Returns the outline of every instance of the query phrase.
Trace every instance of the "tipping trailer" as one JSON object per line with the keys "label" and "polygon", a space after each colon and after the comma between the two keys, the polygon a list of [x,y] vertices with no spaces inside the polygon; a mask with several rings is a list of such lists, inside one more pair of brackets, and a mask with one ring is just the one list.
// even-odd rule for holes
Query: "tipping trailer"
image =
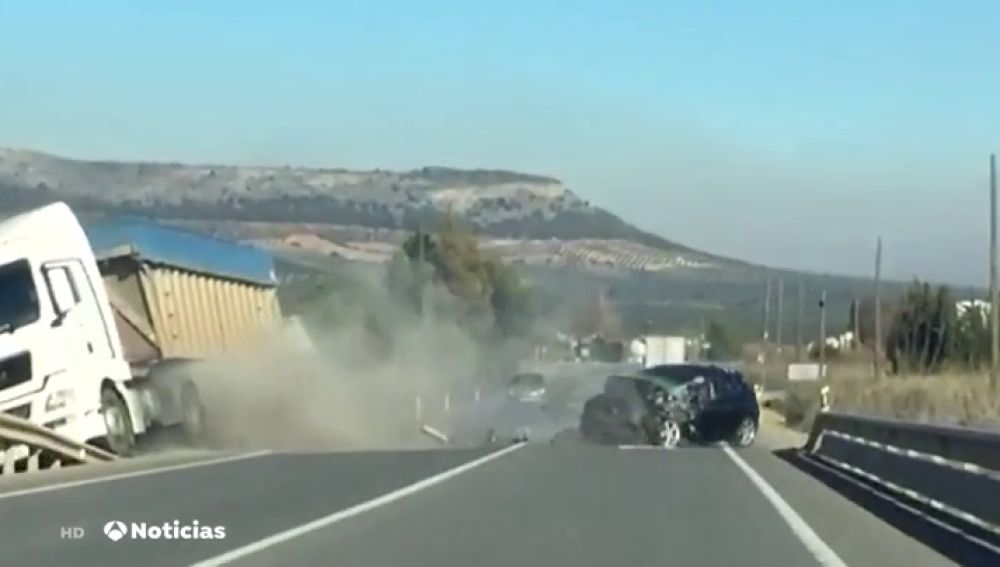
{"label": "tipping trailer", "polygon": [[192,437],[201,434],[203,410],[196,385],[184,368],[189,363],[248,347],[282,322],[272,258],[264,251],[138,220],[104,222],[85,229],[65,203],[55,203],[0,221],[0,411],[20,416],[73,439],[103,445],[120,454],[131,454],[137,437],[157,427],[181,425]]}

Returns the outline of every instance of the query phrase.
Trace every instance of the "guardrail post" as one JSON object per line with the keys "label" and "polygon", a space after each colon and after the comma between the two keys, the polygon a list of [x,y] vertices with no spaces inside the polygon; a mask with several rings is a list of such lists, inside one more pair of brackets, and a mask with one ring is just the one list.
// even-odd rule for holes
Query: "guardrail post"
{"label": "guardrail post", "polygon": [[19,444],[8,448],[4,453],[3,458],[3,465],[2,474],[4,475],[16,473],[16,463],[21,460],[30,456],[30,449],[25,445]]}
{"label": "guardrail post", "polygon": [[434,438],[440,442],[445,444],[449,443],[449,437],[442,432],[426,424],[421,427],[421,429],[424,433]]}
{"label": "guardrail post", "polygon": [[[58,434],[52,430],[15,416],[0,413],[0,437],[7,449],[0,451],[0,474],[11,474],[18,472],[16,464],[27,457],[26,472],[39,470],[43,466],[50,467],[52,462],[60,465],[64,462],[73,465],[115,460],[117,456],[111,453]],[[41,459],[44,452],[46,459]]]}

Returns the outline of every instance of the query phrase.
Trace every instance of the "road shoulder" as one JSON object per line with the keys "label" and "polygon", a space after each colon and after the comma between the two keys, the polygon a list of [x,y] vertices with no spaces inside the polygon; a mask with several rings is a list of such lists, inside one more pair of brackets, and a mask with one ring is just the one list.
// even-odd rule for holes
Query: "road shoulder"
{"label": "road shoulder", "polygon": [[816,533],[824,541],[849,565],[871,565],[909,567],[917,565],[925,567],[957,565],[925,544],[910,537],[791,464],[775,454],[792,455],[795,449],[769,449],[762,446],[738,452],[744,461],[769,482]]}
{"label": "road shoulder", "polygon": [[167,472],[186,467],[206,466],[231,460],[265,454],[261,452],[253,453],[219,452],[191,449],[173,451],[161,454],[116,460],[111,462],[68,466],[61,468],[19,473],[0,476],[0,499],[34,491],[54,490],[86,483],[109,481],[124,475],[134,476]]}

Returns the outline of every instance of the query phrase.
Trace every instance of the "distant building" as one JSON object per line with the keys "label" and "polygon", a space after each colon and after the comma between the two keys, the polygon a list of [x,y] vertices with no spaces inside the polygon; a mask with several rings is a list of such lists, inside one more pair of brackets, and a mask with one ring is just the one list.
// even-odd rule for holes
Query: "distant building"
{"label": "distant building", "polygon": [[959,317],[962,317],[969,309],[978,309],[981,314],[985,322],[990,313],[991,304],[988,301],[977,299],[971,300],[964,300],[956,302],[956,312]]}

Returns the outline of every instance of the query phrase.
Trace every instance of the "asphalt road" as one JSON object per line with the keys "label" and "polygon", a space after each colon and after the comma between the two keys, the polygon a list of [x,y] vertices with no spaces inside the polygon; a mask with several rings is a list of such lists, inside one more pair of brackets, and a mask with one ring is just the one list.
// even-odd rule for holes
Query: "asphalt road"
{"label": "asphalt road", "polygon": [[[501,394],[489,393],[473,406],[457,405],[450,426],[476,442],[486,427],[508,429],[528,424],[539,442],[513,448],[448,449],[358,453],[336,452],[223,455],[186,451],[103,465],[0,479],[0,565],[209,565],[466,566],[542,565],[549,567],[699,565],[826,565],[926,567],[970,562],[949,551],[954,539],[935,539],[904,524],[913,518],[886,513],[846,494],[784,455],[786,448],[802,445],[803,437],[765,418],[757,445],[736,453],[717,447],[690,447],[669,451],[593,447],[556,432],[574,427],[582,401],[601,387],[599,368],[594,377],[554,376],[546,405],[512,404]],[[108,540],[102,529],[110,520],[159,526],[176,521],[182,526],[225,527],[225,539]],[[83,538],[61,537],[62,528],[82,528]]]}
{"label": "asphalt road", "polygon": [[[0,563],[14,565],[86,564],[121,565],[190,565],[252,544],[260,547],[235,559],[237,565],[439,566],[492,565],[601,566],[612,565],[814,565],[821,564],[735,460],[720,448],[688,448],[671,451],[630,450],[549,443],[524,446],[397,499],[378,500],[356,514],[345,510],[484,457],[490,450],[450,450],[368,453],[268,454],[206,464],[188,460],[163,472],[125,471],[130,476],[33,492],[7,492],[0,483]],[[808,526],[848,565],[927,566],[951,564],[942,556],[874,516],[772,454],[765,444],[740,452],[740,459],[765,479]],[[111,520],[157,524],[174,521],[226,527],[225,540],[110,541],[101,530]],[[81,539],[61,539],[60,528],[74,526],[85,529]],[[307,524],[292,537],[280,534]],[[324,517],[326,524],[306,525]]]}

